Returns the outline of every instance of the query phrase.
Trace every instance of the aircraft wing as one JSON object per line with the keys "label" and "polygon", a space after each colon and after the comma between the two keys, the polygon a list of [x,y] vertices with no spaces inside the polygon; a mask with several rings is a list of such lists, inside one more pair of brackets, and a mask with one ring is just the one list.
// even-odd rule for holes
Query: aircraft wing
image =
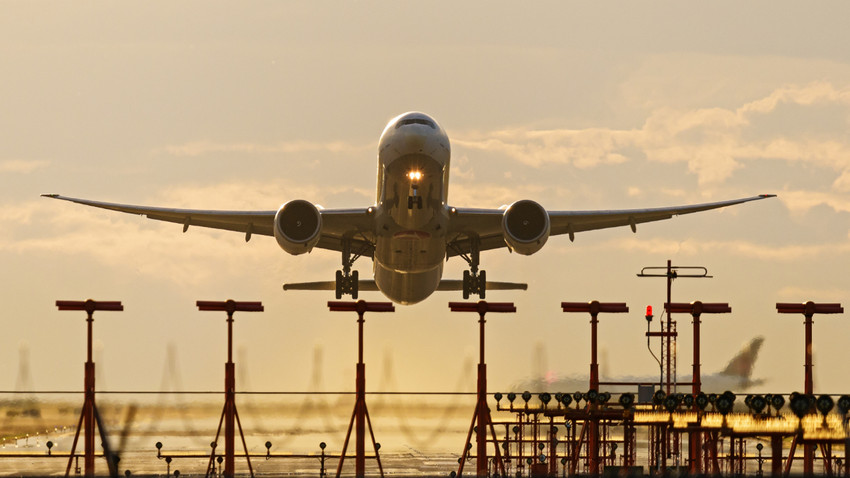
{"label": "aircraft wing", "polygon": [[[764,194],[756,196],[726,201],[669,207],[638,209],[582,211],[549,211],[551,236],[566,234],[574,241],[574,233],[623,226],[630,226],[634,232],[637,224],[669,219],[675,216],[726,207],[747,202],[769,198],[776,195]],[[453,208],[450,230],[455,238],[449,242],[447,252],[449,257],[469,253],[472,241],[478,239],[480,251],[505,247],[502,229],[502,219],[505,209],[475,209]]]}
{"label": "aircraft wing", "polygon": [[[273,227],[276,210],[258,211],[238,211],[216,210],[181,209],[131,205],[105,202],[68,197],[55,194],[46,194],[42,196],[89,206],[132,214],[141,215],[151,219],[181,224],[185,233],[190,225],[245,233],[246,242],[255,234],[274,237]],[[373,229],[372,218],[365,207],[360,209],[320,209],[323,224],[322,235],[316,247],[330,250],[341,251],[343,237],[351,238],[352,250],[362,255],[371,257],[374,249],[373,242],[369,237]]]}

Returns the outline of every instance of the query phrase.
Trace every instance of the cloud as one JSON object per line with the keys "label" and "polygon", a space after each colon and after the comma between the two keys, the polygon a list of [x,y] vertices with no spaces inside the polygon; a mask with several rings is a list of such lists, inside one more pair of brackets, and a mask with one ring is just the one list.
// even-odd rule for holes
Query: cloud
{"label": "cloud", "polygon": [[6,160],[4,161],[0,161],[0,173],[28,174],[40,169],[47,167],[50,163],[49,161],[41,160]]}
{"label": "cloud", "polygon": [[850,197],[841,193],[826,191],[796,190],[786,190],[778,195],[780,199],[792,213],[804,213],[817,206],[824,205],[832,209],[836,212],[850,212]]}
{"label": "cloud", "polygon": [[841,177],[836,180],[835,187],[845,191],[850,189],[850,147],[843,132],[816,135],[806,134],[804,124],[798,125],[799,133],[789,134],[786,130],[771,126],[765,119],[775,117],[781,124],[785,119],[780,106],[789,105],[806,108],[837,107],[845,119],[850,116],[850,87],[840,88],[828,83],[818,82],[800,86],[787,86],[776,89],[766,96],[733,108],[703,108],[681,109],[659,106],[650,112],[639,129],[621,129],[599,128],[536,130],[521,127],[488,132],[461,133],[454,143],[467,148],[503,154],[521,163],[535,167],[548,163],[570,164],[577,168],[589,168],[643,158],[649,161],[667,163],[687,163],[689,170],[697,175],[700,185],[721,183],[727,180],[748,161],[760,159],[783,160],[791,162],[805,162],[841,172]]}
{"label": "cloud", "polygon": [[704,241],[691,239],[684,241],[667,240],[662,238],[654,238],[650,240],[635,238],[617,238],[616,239],[589,246],[601,249],[611,249],[657,255],[665,255],[678,254],[690,256],[699,256],[704,254],[721,252],[725,254],[767,261],[791,262],[819,258],[826,256],[834,257],[838,254],[850,254],[850,243],[795,244],[787,245],[773,245],[762,243],[742,240],[720,241]]}
{"label": "cloud", "polygon": [[[309,259],[282,260],[286,257],[272,238],[256,236],[247,245],[242,234],[203,228],[190,228],[187,234],[182,234],[180,225],[158,222],[141,217],[40,198],[38,200],[0,205],[0,220],[5,225],[0,234],[0,253],[42,256],[55,254],[65,257],[77,257],[183,286],[195,286],[217,282],[223,269],[235,274],[287,276],[297,270],[298,276],[307,275],[313,270],[333,270],[338,254],[311,254]],[[157,192],[153,200],[142,203],[179,207],[216,208],[238,210],[275,210],[283,201],[296,197],[308,197],[320,200],[334,194],[347,193],[372,197],[374,191],[356,190],[342,186],[322,187],[311,185],[293,185],[287,180],[258,183],[233,181],[201,187],[176,187]],[[310,269],[301,269],[309,263]]]}

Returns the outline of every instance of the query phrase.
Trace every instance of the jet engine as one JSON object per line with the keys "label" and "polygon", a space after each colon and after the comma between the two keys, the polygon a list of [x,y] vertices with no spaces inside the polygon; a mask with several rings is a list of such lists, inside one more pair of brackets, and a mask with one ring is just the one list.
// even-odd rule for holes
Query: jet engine
{"label": "jet engine", "polygon": [[322,224],[322,218],[319,209],[310,202],[303,200],[293,200],[284,204],[277,212],[274,219],[274,235],[281,248],[290,254],[297,255],[310,252],[320,239]]}
{"label": "jet engine", "polygon": [[510,205],[505,211],[503,215],[502,225],[505,242],[511,250],[523,255],[530,255],[540,250],[546,242],[550,233],[550,222],[548,212],[539,204],[530,200],[520,200]]}

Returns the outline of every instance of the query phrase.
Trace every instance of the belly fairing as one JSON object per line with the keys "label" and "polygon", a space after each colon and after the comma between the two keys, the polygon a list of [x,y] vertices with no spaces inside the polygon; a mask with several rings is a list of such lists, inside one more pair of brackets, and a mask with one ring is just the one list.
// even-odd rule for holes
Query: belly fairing
{"label": "belly fairing", "polygon": [[394,302],[405,305],[410,305],[420,302],[430,296],[437,288],[441,279],[443,266],[442,261],[431,269],[417,272],[400,272],[383,266],[377,259],[374,264],[374,276],[377,287],[385,296]]}

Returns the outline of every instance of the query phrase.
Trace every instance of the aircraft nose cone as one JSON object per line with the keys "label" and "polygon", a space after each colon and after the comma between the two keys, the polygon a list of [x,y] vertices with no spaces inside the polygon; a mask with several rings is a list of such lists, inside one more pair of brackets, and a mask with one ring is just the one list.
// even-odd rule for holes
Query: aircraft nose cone
{"label": "aircraft nose cone", "polygon": [[426,140],[425,135],[414,133],[405,134],[404,143],[407,149],[412,150],[420,150],[424,148]]}

